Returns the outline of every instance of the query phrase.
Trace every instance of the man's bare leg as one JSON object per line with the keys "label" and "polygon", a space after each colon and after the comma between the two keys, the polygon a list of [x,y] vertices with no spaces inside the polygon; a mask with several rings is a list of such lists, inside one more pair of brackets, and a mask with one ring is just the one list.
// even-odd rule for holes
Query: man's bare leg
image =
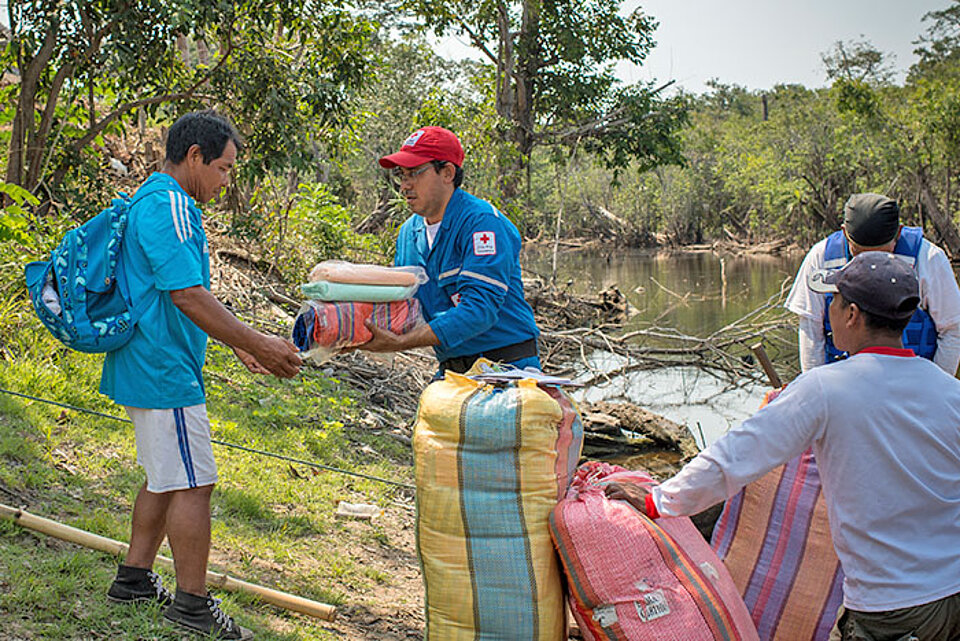
{"label": "man's bare leg", "polygon": [[206,585],[205,581],[210,544],[210,500],[214,485],[210,485],[172,492],[166,514],[166,533],[170,544],[174,559],[178,589],[196,595],[206,595]]}
{"label": "man's bare leg", "polygon": [[140,490],[136,499],[133,512],[130,545],[125,561],[125,565],[151,570],[153,565],[156,555],[166,533],[166,522],[168,510],[173,493],[155,493],[147,491],[146,482]]}

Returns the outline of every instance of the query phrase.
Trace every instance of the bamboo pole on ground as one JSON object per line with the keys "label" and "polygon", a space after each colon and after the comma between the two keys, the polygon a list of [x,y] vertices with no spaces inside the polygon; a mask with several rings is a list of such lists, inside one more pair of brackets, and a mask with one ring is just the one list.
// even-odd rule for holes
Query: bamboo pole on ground
{"label": "bamboo pole on ground", "polygon": [[[129,548],[128,544],[98,535],[29,513],[23,510],[0,504],[0,517],[12,520],[22,527],[89,548],[107,553],[115,556],[125,554]],[[206,581],[209,586],[233,592],[240,592],[255,595],[265,602],[285,609],[309,615],[327,621],[335,620],[336,607],[237,579],[225,574],[207,571]],[[165,569],[174,571],[173,559],[158,555],[156,559],[157,564]]]}

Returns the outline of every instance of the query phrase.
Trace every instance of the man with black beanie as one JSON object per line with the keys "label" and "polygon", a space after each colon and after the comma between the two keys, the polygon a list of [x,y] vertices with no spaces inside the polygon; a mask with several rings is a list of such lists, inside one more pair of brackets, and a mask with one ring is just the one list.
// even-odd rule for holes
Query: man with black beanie
{"label": "man with black beanie", "polygon": [[[843,607],[830,641],[957,641],[960,637],[960,519],[960,437],[960,381],[901,345],[901,336],[921,297],[915,271],[891,252],[862,252],[840,270],[818,270],[805,282],[812,291],[834,295],[829,311],[838,346],[851,356],[830,366],[813,368],[793,380],[775,400],[704,450],[673,477],[656,486],[611,483],[605,490],[609,498],[626,500],[650,518],[689,516],[735,494],[739,489],[811,447],[816,455],[832,542],[843,568]],[[777,554],[789,556],[808,534],[809,520],[798,519],[806,525]],[[767,563],[780,571],[769,583],[777,590],[776,580],[792,563],[778,561]],[[813,639],[825,639],[822,630]]]}
{"label": "man with black beanie", "polygon": [[949,374],[954,375],[960,362],[960,292],[948,258],[942,250],[923,238],[922,228],[901,226],[899,206],[896,201],[880,194],[864,193],[851,195],[844,206],[843,222],[840,229],[815,245],[804,259],[785,306],[800,317],[799,341],[801,368],[806,371],[816,366],[845,358],[846,354],[834,346],[827,312],[832,296],[812,291],[808,285],[808,276],[820,269],[835,270],[841,268],[861,252],[878,251],[890,252],[913,267],[919,280],[921,301],[918,309],[904,331],[903,344],[918,355],[932,360]]}

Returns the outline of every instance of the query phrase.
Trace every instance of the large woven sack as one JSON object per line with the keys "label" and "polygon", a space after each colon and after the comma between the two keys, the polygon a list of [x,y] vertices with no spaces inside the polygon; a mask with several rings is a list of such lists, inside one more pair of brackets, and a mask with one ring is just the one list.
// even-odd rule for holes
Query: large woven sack
{"label": "large woven sack", "polygon": [[[828,639],[842,601],[843,574],[833,546],[818,471],[812,451],[808,450],[786,464],[771,471],[727,501],[713,534],[712,545],[725,564],[738,587],[763,641],[824,641]],[[769,393],[762,406],[776,397],[776,393]]]}
{"label": "large woven sack", "polygon": [[562,560],[570,588],[569,603],[584,637],[589,641],[674,641],[757,640],[756,631],[735,585],[721,562],[688,518],[663,518],[652,520],[625,501],[607,499],[603,488],[613,481],[651,485],[656,483],[644,472],[627,470],[607,463],[589,462],[579,469],[565,499],[557,505],[551,517],[551,533]]}
{"label": "large woven sack", "polygon": [[421,397],[413,439],[417,492],[417,548],[425,585],[426,640],[431,641],[485,640],[512,641],[566,641],[566,628],[562,576],[548,530],[549,513],[565,493],[581,453],[583,428],[575,404],[563,391],[527,380],[503,386],[484,384],[449,371],[444,378],[428,386]]}

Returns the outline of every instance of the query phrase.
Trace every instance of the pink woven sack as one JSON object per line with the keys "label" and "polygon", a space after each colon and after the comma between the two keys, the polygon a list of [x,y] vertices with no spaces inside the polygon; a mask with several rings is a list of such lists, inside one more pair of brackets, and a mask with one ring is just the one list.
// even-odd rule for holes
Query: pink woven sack
{"label": "pink woven sack", "polygon": [[719,559],[688,518],[663,518],[651,520],[624,501],[607,499],[602,488],[613,481],[652,485],[657,483],[643,471],[632,472],[618,466],[589,461],[579,468],[566,497],[554,509],[550,520],[551,534],[563,564],[569,587],[568,601],[585,639],[589,641],[626,640],[689,641],[758,641],[756,629],[735,585]]}

